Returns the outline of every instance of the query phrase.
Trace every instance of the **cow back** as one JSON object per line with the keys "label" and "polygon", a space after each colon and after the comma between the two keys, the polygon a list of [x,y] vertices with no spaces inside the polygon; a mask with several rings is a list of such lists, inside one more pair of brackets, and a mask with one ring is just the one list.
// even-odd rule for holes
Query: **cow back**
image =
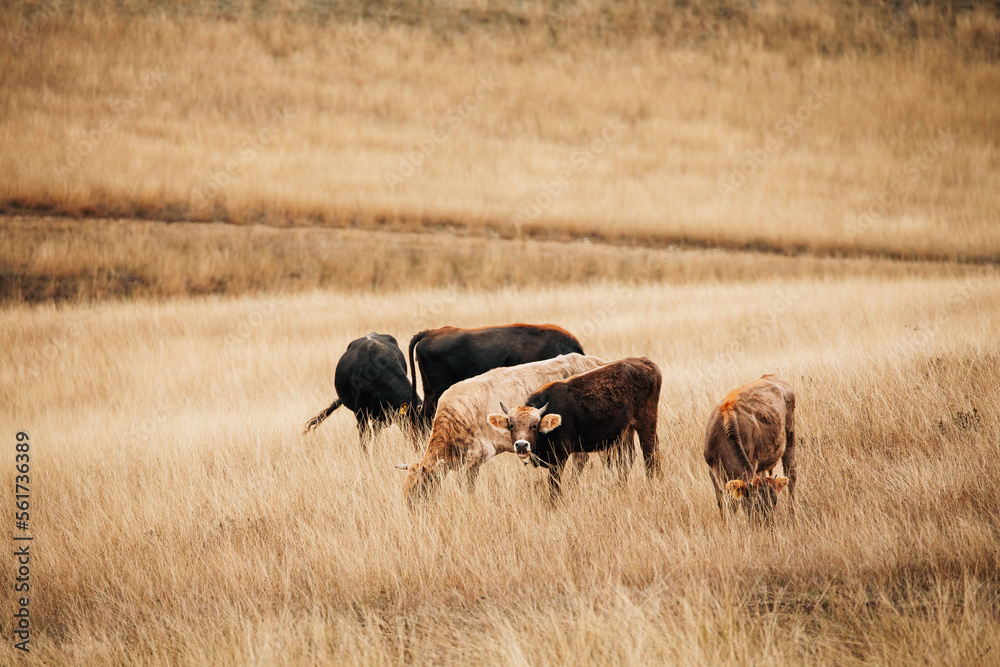
{"label": "cow back", "polygon": [[601,358],[573,353],[549,359],[508,367],[498,368],[455,384],[442,394],[432,430],[431,445],[446,446],[462,451],[479,443],[488,443],[498,452],[513,451],[509,437],[489,426],[487,420],[488,414],[500,411],[500,401],[508,406],[521,405],[530,394],[540,386],[552,381],[564,379],[603,366],[606,362]]}

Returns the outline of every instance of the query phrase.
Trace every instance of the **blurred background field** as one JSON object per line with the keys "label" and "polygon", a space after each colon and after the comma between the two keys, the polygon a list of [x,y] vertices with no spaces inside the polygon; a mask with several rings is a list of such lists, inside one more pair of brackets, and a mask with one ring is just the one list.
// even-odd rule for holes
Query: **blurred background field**
{"label": "blurred background field", "polygon": [[0,55],[0,202],[6,210],[174,220],[204,220],[415,231],[443,227],[513,237],[580,238],[848,254],[991,259],[1000,258],[1000,68],[1000,19],[993,3],[658,2],[465,0],[446,2],[76,2],[6,3],[0,14],[0,32],[10,44]]}
{"label": "blurred background field", "polygon": [[432,286],[477,289],[498,289],[566,284],[588,285],[607,280],[633,284],[665,281],[673,284],[752,281],[810,277],[953,277],[983,274],[984,266],[943,261],[900,261],[874,257],[841,258],[672,247],[620,246],[582,241],[514,240],[445,231],[419,233],[333,229],[318,227],[276,228],[264,225],[242,225],[22,216],[0,218],[0,301],[8,303],[87,302],[126,298],[167,298],[202,295],[287,294],[320,288],[362,294]]}

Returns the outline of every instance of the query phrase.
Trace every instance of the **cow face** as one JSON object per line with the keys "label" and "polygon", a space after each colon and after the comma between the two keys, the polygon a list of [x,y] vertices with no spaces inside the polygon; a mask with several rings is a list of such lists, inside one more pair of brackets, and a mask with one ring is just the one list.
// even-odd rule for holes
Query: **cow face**
{"label": "cow face", "polygon": [[438,489],[447,471],[447,466],[444,460],[439,460],[436,464],[430,465],[420,462],[409,464],[400,464],[395,467],[409,471],[404,483],[403,492],[408,504],[412,508],[416,507],[419,503],[432,497]]}
{"label": "cow face", "polygon": [[771,521],[779,492],[784,488],[788,481],[787,477],[763,477],[755,476],[748,485],[742,480],[732,480],[727,483],[726,487],[735,498],[744,503],[751,521],[757,525],[768,523]]}
{"label": "cow face", "polygon": [[509,409],[501,402],[504,414],[490,414],[487,422],[496,430],[509,433],[515,452],[526,465],[537,450],[538,435],[548,433],[560,426],[562,422],[561,416],[557,414],[546,414],[547,404],[539,408],[524,406]]}

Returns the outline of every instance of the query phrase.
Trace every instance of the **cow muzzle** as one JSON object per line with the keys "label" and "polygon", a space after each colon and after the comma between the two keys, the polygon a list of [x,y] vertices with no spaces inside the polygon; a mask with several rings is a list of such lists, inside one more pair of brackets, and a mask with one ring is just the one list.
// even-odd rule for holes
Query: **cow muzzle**
{"label": "cow muzzle", "polygon": [[531,455],[531,446],[526,440],[520,439],[514,443],[514,451],[522,460],[526,465]]}

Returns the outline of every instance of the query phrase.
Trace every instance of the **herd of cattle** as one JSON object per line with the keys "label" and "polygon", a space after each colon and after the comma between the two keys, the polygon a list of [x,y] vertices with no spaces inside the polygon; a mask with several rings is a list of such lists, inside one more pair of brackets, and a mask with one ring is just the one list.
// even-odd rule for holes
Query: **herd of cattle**
{"label": "herd of cattle", "polygon": [[[481,466],[498,453],[513,452],[526,464],[548,468],[551,494],[559,494],[562,471],[571,457],[580,470],[591,453],[602,453],[606,465],[624,476],[634,460],[634,435],[638,437],[647,474],[659,474],[657,415],[662,378],[659,368],[647,358],[632,357],[609,363],[584,353],[579,341],[567,331],[555,325],[516,324],[472,329],[447,327],[419,332],[409,341],[409,377],[406,358],[392,335],[372,333],[351,342],[338,363],[334,381],[338,399],[307,423],[304,433],[315,428],[341,405],[355,412],[363,448],[393,421],[408,427],[417,449],[431,431],[421,461],[397,467],[408,471],[403,493],[412,507],[435,492],[449,471],[459,471],[472,491]],[[704,453],[710,472],[721,516],[725,521],[727,491],[755,522],[770,519],[779,493],[786,485],[794,501],[795,473],[794,394],[791,385],[770,374],[730,392],[709,416]],[[424,399],[417,395],[416,371],[419,366]],[[784,476],[777,476],[774,470],[780,460]]]}

